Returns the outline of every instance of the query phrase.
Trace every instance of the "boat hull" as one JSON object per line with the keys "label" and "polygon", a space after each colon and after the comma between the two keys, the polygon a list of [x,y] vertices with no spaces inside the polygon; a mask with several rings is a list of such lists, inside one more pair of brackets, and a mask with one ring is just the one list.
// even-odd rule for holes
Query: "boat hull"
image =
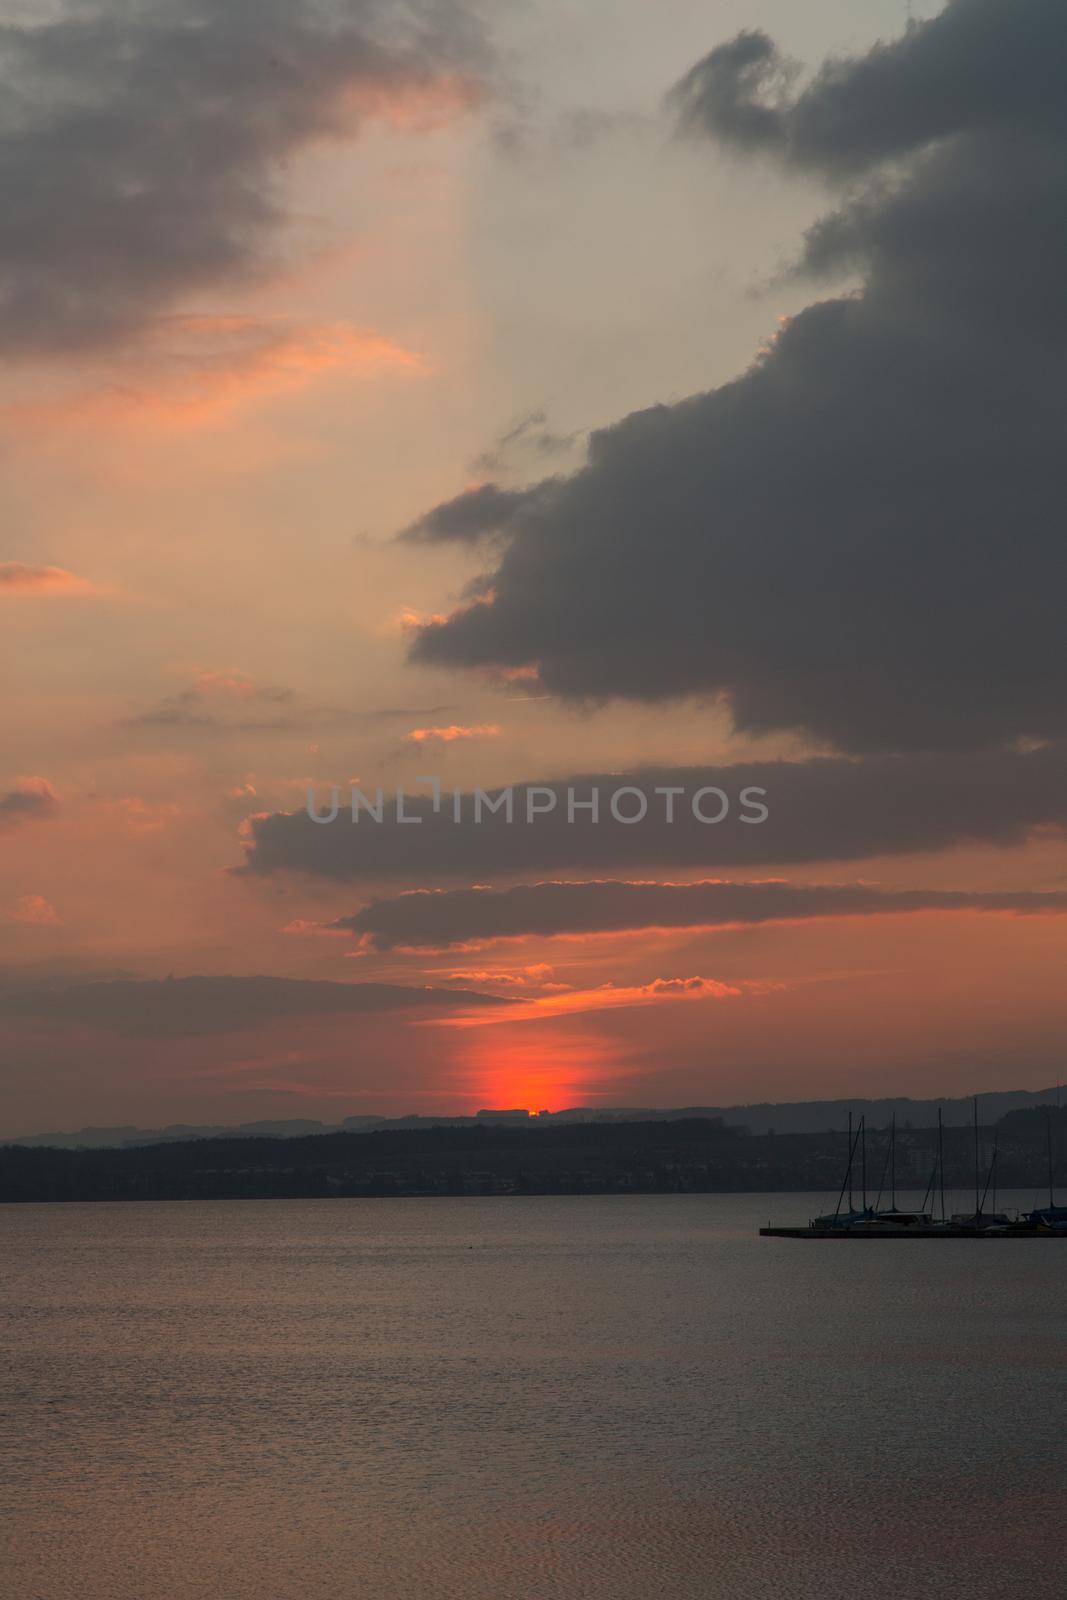
{"label": "boat hull", "polygon": [[1022,1227],[975,1229],[947,1227],[927,1228],[898,1228],[873,1226],[868,1228],[763,1227],[759,1231],[760,1237],[825,1240],[875,1240],[898,1239],[919,1240],[972,1239],[988,1240],[1021,1239],[1067,1239],[1067,1230],[1050,1230]]}

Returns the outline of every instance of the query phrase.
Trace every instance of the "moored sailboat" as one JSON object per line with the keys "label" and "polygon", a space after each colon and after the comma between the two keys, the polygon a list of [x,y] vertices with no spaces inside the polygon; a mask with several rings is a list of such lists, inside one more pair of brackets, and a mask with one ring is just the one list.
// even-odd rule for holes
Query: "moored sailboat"
{"label": "moored sailboat", "polygon": [[[877,1197],[873,1206],[868,1204],[865,1116],[853,1134],[853,1118],[849,1112],[849,1152],[835,1212],[811,1219],[807,1226],[777,1227],[770,1225],[758,1231],[762,1237],[825,1239],[925,1238],[930,1239],[969,1238],[975,1239],[1057,1237],[1067,1238],[1067,1206],[1057,1206],[1054,1192],[1050,1117],[1047,1136],[1049,1205],[1015,1217],[996,1210],[997,1138],[983,1189],[980,1168],[977,1097],[974,1105],[975,1197],[974,1212],[945,1214],[944,1137],[942,1114],[939,1108],[936,1162],[921,1205],[917,1210],[899,1209],[896,1202],[896,1126],[893,1120]],[[853,1173],[858,1149],[860,1156],[862,1203],[857,1209],[853,1189]],[[890,1175],[891,1204],[881,1208],[887,1169]],[[932,1208],[935,1193],[939,1198],[939,1216],[935,1217]],[[987,1206],[992,1187],[992,1207]]]}

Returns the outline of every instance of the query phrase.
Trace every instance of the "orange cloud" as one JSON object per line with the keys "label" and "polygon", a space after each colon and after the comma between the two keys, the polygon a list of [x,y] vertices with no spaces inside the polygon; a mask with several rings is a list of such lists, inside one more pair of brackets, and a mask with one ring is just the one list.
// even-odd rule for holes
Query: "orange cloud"
{"label": "orange cloud", "polygon": [[497,679],[506,683],[519,684],[538,681],[540,667],[538,663],[533,662],[515,666],[506,666],[495,669],[495,674]]}
{"label": "orange cloud", "polygon": [[715,1000],[738,998],[755,986],[726,984],[712,978],[695,976],[687,978],[660,978],[643,985],[625,986],[608,983],[593,988],[555,993],[509,1004],[506,1010],[496,1010],[490,1018],[471,1013],[445,1019],[444,1026],[470,1027],[489,1022],[532,1021],[561,1015],[627,1007],[644,1006],[674,1001]]}
{"label": "orange cloud", "polygon": [[502,987],[528,989],[568,988],[568,985],[552,983],[554,969],[546,963],[534,963],[515,969],[460,969],[449,971],[445,981],[477,986],[494,985]]}
{"label": "orange cloud", "polygon": [[16,902],[15,906],[8,914],[10,920],[26,924],[41,926],[62,926],[62,920],[50,902],[44,897],[38,894],[24,895]]}
{"label": "orange cloud", "polygon": [[99,370],[94,386],[54,399],[10,404],[3,409],[7,421],[30,429],[60,425],[142,425],[167,428],[193,428],[225,421],[236,410],[299,391],[329,376],[366,376],[388,371],[419,374],[430,370],[426,359],[379,333],[343,322],[307,323],[239,315],[161,317],[153,326],[152,334],[132,353]]}
{"label": "orange cloud", "polygon": [[498,737],[502,731],[497,724],[489,724],[466,726],[454,724],[449,726],[412,729],[406,736],[406,741],[418,745],[430,743],[450,743],[458,741]]}
{"label": "orange cloud", "polygon": [[379,630],[385,634],[397,633],[406,634],[416,631],[428,625],[445,622],[447,618],[444,613],[422,613],[409,606],[404,606],[396,616],[384,621]]}
{"label": "orange cloud", "polygon": [[[537,685],[540,681],[540,665],[536,661],[514,666],[494,666],[476,669],[475,676],[495,687]],[[495,590],[488,589],[480,596],[481,602],[491,604],[495,596]],[[523,698],[552,698],[545,694]]]}
{"label": "orange cloud", "polygon": [[25,775],[17,777],[15,781],[18,792],[32,794],[40,797],[51,804],[58,803],[58,796],[55,788],[47,778],[39,775]]}
{"label": "orange cloud", "polygon": [[97,594],[101,592],[90,582],[60,567],[49,565],[31,565],[17,561],[0,562],[0,595],[11,595],[23,593]]}
{"label": "orange cloud", "polygon": [[273,699],[289,697],[290,691],[259,685],[245,673],[235,669],[224,672],[204,669],[197,673],[189,693],[204,698],[216,696],[244,701],[264,698]]}

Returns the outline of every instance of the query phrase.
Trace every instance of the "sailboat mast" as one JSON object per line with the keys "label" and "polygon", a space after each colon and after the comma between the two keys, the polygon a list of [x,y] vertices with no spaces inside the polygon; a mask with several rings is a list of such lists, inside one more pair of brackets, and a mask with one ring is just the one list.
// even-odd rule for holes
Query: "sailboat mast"
{"label": "sailboat mast", "polygon": [[865,1213],[867,1209],[867,1176],[865,1117],[865,1113],[861,1118],[860,1127],[861,1149],[861,1173],[863,1208]]}
{"label": "sailboat mast", "polygon": [[1051,1108],[1047,1106],[1046,1111],[1047,1174],[1048,1180],[1049,1206],[1051,1210],[1054,1206],[1052,1139],[1052,1123]]}
{"label": "sailboat mast", "polygon": [[996,1195],[995,1178],[998,1154],[998,1141],[996,1130],[994,1136],[993,1152],[989,1169],[984,1188],[982,1192],[981,1209],[984,1214],[986,1202],[991,1185],[993,1189],[993,1199],[992,1212],[996,1212]]}
{"label": "sailboat mast", "polygon": [[974,1096],[973,1105],[974,1145],[974,1168],[975,1206],[974,1219],[977,1224],[981,1212],[980,1201],[979,1143],[978,1114],[978,1097]]}
{"label": "sailboat mast", "polygon": [[849,1147],[848,1158],[845,1175],[843,1177],[834,1216],[835,1220],[839,1215],[847,1188],[849,1196],[849,1210],[851,1215],[853,1210],[852,1197],[852,1179],[853,1165],[858,1135],[852,1137],[852,1120],[850,1112],[849,1123]]}
{"label": "sailboat mast", "polygon": [[940,1184],[940,1213],[942,1224],[945,1220],[944,1166],[942,1109],[938,1107],[938,1165]]}
{"label": "sailboat mast", "polygon": [[849,1210],[850,1214],[854,1211],[852,1175],[853,1143],[853,1114],[850,1107],[848,1114],[848,1144],[849,1150],[847,1174]]}
{"label": "sailboat mast", "polygon": [[895,1151],[896,1137],[895,1116],[894,1112],[891,1123],[890,1150],[891,1176],[891,1209],[895,1212],[897,1208],[896,1201],[896,1160]]}

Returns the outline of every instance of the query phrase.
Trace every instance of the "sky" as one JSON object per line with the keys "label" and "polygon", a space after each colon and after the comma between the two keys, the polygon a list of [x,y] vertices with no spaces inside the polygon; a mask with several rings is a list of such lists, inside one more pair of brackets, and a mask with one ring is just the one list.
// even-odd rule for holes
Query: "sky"
{"label": "sky", "polygon": [[[661,0],[503,0],[489,7],[452,0],[41,0],[0,6],[0,493],[0,1136],[99,1125],[472,1111],[482,1106],[673,1105],[1044,1087],[1062,1076],[1067,940],[1067,660],[1062,649],[1062,360],[1067,339],[1067,14],[1059,0]],[[721,822],[695,817],[690,797],[707,786],[731,802]],[[516,813],[473,816],[476,793],[509,790]],[[621,786],[650,800],[639,822],[611,816]],[[353,785],[384,814],[350,821]],[[602,815],[565,810],[597,789]]]}

